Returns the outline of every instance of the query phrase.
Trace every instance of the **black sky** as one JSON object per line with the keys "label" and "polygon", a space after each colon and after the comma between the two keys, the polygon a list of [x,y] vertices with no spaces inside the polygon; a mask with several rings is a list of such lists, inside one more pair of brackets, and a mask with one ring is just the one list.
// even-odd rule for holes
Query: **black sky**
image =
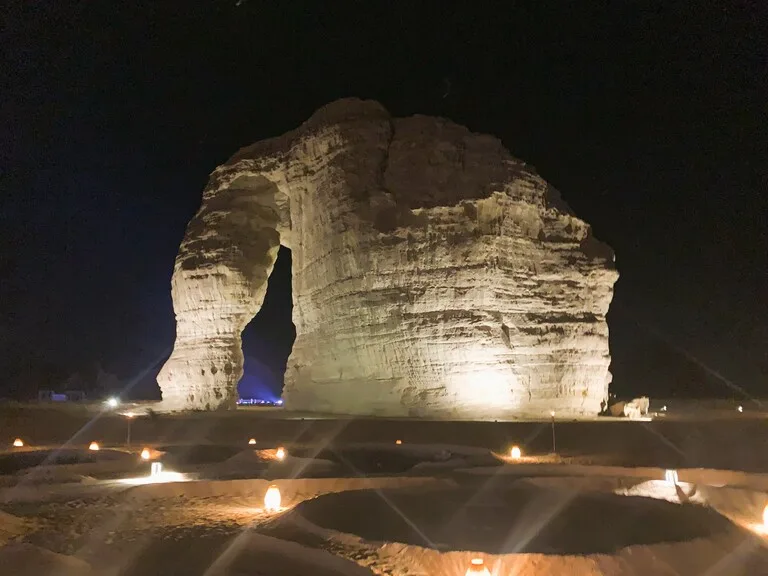
{"label": "black sky", "polygon": [[[210,172],[241,146],[294,128],[322,104],[345,95],[378,99],[395,115],[426,114],[447,116],[475,131],[497,134],[514,154],[533,165],[616,252],[620,276],[609,318],[616,393],[731,395],[726,380],[757,396],[768,393],[768,15],[764,2],[549,2],[461,3],[461,10],[443,2],[199,2],[16,2],[4,14],[2,91],[0,318],[0,394],[36,365],[67,374],[94,360],[128,380],[142,375],[169,352],[175,330],[168,285],[175,253]],[[246,352],[277,368],[283,364],[291,345],[289,266],[281,257],[264,309],[247,331]]]}

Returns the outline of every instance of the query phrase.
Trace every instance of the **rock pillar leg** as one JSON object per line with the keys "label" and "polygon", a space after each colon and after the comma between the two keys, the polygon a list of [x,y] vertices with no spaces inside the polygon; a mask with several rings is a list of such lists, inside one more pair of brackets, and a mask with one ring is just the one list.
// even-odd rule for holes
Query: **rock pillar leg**
{"label": "rock pillar leg", "polygon": [[203,206],[190,223],[175,264],[172,282],[172,294],[177,323],[177,333],[173,352],[157,377],[163,395],[162,410],[209,410],[233,408],[238,398],[236,386],[243,373],[243,355],[241,347],[241,331],[260,309],[280,244],[279,211],[276,201],[277,187],[267,179],[259,176],[242,176],[225,185],[209,186],[205,193]]}

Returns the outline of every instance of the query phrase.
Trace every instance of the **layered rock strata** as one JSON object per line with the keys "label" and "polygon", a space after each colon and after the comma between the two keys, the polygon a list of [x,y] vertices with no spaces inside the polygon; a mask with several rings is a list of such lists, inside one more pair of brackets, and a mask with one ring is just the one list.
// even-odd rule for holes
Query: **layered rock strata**
{"label": "layered rock strata", "polygon": [[495,137],[477,134],[443,119],[428,117],[392,118],[380,104],[371,101],[341,100],[322,108],[297,130],[243,149],[212,173],[199,211],[190,223],[176,260],[171,286],[178,331],[174,351],[158,377],[167,409],[211,409],[233,407],[242,370],[241,331],[259,310],[280,244],[292,249],[293,317],[297,335],[285,375],[284,404],[294,410],[344,414],[487,419],[548,416],[552,410],[563,416],[597,415],[610,383],[607,314],[616,277],[612,250],[592,237],[590,227],[571,212],[558,195],[531,167],[512,157]]}

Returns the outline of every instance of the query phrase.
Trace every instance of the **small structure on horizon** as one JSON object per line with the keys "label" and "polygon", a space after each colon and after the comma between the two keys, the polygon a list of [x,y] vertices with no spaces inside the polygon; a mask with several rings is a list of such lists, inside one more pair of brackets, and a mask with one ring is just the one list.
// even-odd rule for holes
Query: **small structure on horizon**
{"label": "small structure on horizon", "polygon": [[82,402],[86,400],[87,396],[85,392],[81,390],[66,390],[63,392],[57,392],[53,390],[46,389],[38,391],[38,401],[43,402]]}

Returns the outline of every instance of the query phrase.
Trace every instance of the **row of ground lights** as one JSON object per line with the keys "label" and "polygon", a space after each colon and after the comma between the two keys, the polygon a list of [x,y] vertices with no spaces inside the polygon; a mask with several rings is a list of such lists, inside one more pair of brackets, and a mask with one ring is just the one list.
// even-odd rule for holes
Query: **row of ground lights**
{"label": "row of ground lights", "polygon": [[[273,485],[268,488],[264,498],[264,509],[269,512],[281,511],[281,495],[277,486]],[[155,461],[151,468],[149,479],[160,481],[165,477],[175,473],[163,472],[161,463]],[[482,559],[473,559],[471,565],[466,574],[488,574],[487,568],[484,567]],[[754,526],[757,531],[768,535],[768,505],[765,505],[762,516],[762,523]],[[679,481],[677,470],[665,470],[665,481],[672,485],[677,485]],[[509,457],[513,460],[520,460],[522,456],[522,449],[516,445],[510,449]],[[287,452],[284,447],[278,447],[275,451],[275,458],[281,461],[285,459]],[[141,460],[150,460],[152,456],[150,449],[145,447],[140,454]],[[88,449],[92,451],[100,451],[100,445],[95,441],[90,443]],[[17,448],[26,446],[21,438],[16,438],[12,445]],[[256,439],[251,438],[247,444],[251,445],[256,444]],[[394,444],[402,445],[402,440],[397,439]]]}

